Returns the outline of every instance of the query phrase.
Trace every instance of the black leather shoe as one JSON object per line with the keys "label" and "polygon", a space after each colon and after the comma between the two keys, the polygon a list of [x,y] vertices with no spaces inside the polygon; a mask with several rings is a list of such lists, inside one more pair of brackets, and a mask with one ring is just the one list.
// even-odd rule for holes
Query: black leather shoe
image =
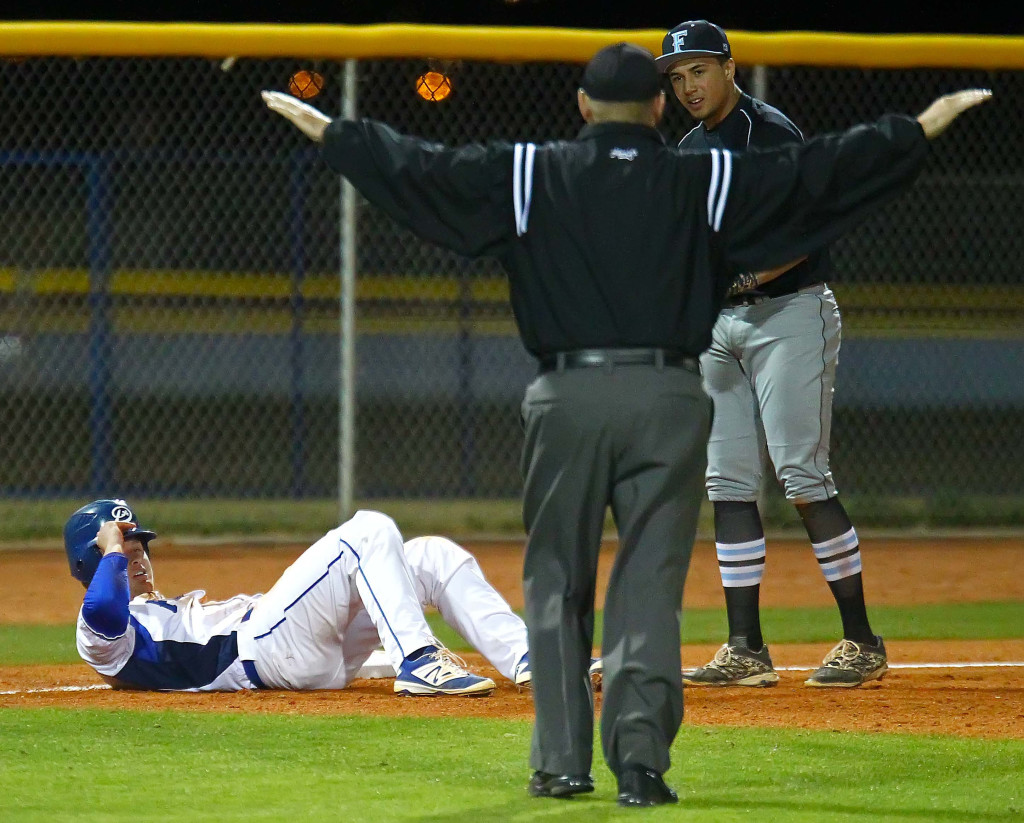
{"label": "black leather shoe", "polygon": [[534,797],[543,797],[566,798],[576,794],[594,792],[593,778],[588,774],[573,775],[567,774],[553,774],[540,771],[535,771],[528,784],[528,793]]}
{"label": "black leather shoe", "polygon": [[651,806],[678,802],[677,793],[666,785],[661,775],[654,771],[641,766],[630,766],[624,766],[618,777],[618,792],[617,803],[621,806]]}

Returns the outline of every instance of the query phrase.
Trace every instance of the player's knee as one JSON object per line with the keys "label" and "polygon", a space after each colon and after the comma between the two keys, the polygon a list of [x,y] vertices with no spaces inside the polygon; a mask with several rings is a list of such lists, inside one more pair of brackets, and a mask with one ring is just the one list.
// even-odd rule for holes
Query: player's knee
{"label": "player's knee", "polygon": [[835,495],[835,487],[830,473],[819,473],[811,474],[799,472],[780,473],[780,481],[783,487],[786,499],[795,505],[810,503],[825,500]]}
{"label": "player's knee", "polygon": [[405,543],[405,551],[410,563],[426,565],[428,563],[432,566],[453,569],[469,561],[475,561],[472,555],[462,547],[450,539],[438,536],[426,536],[413,539]]}
{"label": "player's knee", "polygon": [[744,481],[709,475],[706,480],[706,490],[710,501],[743,501],[748,502],[757,500],[760,486],[760,478]]}
{"label": "player's knee", "polygon": [[401,535],[396,523],[391,517],[381,512],[372,510],[359,510],[348,522],[358,526],[362,530],[368,533],[378,533],[401,539]]}
{"label": "player's knee", "polygon": [[411,569],[424,605],[438,606],[450,582],[461,569],[469,569],[477,574],[481,574],[475,560],[471,554],[454,542],[446,538],[437,536],[425,536],[412,539],[404,544],[406,560]]}

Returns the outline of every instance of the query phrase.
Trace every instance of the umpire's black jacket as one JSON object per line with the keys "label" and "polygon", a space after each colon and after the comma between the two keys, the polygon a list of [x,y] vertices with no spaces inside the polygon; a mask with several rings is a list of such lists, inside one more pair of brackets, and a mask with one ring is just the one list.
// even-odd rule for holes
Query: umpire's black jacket
{"label": "umpire's black jacket", "polygon": [[536,357],[585,348],[660,347],[696,356],[710,344],[711,330],[734,273],[784,264],[837,238],[871,210],[909,186],[928,154],[928,142],[919,124],[909,116],[887,115],[876,123],[773,150],[690,152],[667,147],[657,129],[637,124],[609,123],[585,126],[575,140],[539,144],[492,142],[452,149],[399,134],[381,122],[335,120],[324,133],[323,157],[370,201],[420,237],[468,256],[493,255],[500,259],[509,275],[512,304],[524,345]]}

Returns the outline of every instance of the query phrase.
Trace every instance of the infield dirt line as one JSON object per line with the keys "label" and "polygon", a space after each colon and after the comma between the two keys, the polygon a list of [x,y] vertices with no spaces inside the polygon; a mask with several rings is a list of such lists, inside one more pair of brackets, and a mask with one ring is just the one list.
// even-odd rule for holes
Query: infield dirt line
{"label": "infield dirt line", "polygon": [[[1006,667],[1013,668],[1024,667],[1024,662],[1011,662],[955,662],[933,663],[889,663],[887,667],[891,670],[902,669],[950,669]],[[819,667],[815,666],[773,666],[778,671],[811,671]]]}
{"label": "infield dirt line", "polygon": [[[934,669],[936,670],[947,669],[992,668],[1024,668],[1024,661],[1010,661],[1006,662],[962,662],[889,664],[889,670],[907,669],[922,670]],[[14,696],[32,694],[40,694],[97,691],[102,690],[108,690],[112,688],[105,684],[94,684],[90,685],[49,687],[14,690],[6,690],[0,691],[0,696]],[[775,670],[791,672],[813,671],[817,666],[776,666]],[[383,679],[393,675],[376,675],[371,677],[364,676],[359,679]]]}

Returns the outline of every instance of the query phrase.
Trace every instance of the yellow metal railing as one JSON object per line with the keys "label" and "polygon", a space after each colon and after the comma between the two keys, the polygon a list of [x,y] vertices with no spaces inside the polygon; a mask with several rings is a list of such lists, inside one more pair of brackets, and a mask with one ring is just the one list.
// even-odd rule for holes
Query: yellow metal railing
{"label": "yellow metal railing", "polygon": [[[143,302],[112,309],[122,332],[158,329],[165,333],[234,332],[238,321],[229,304],[235,301],[265,301],[248,315],[245,333],[287,333],[294,319],[292,310],[282,303],[292,296],[293,283],[288,273],[125,269],[112,272],[107,292],[111,297]],[[1024,286],[868,283],[847,284],[838,280],[834,285],[852,334],[912,336],[1020,337],[1024,328]],[[363,333],[389,332],[450,334],[454,328],[466,327],[483,334],[515,335],[512,317],[502,310],[509,302],[507,279],[503,276],[474,277],[467,283],[446,275],[419,276],[378,274],[361,276],[355,283],[356,299],[373,303],[362,308],[358,327]],[[79,329],[70,318],[43,313],[30,324],[12,298],[49,299],[89,293],[89,273],[83,269],[43,269],[27,273],[0,267],[0,326],[42,329],[59,322],[65,331],[86,329],[88,317],[79,318]],[[336,304],[339,286],[336,273],[315,273],[302,278],[301,298],[308,301],[304,324],[308,333],[337,334]],[[469,298],[478,308],[467,317],[450,317],[444,306]],[[173,304],[162,304],[160,298],[201,299],[185,309]],[[891,322],[894,314],[901,316],[898,325]]]}
{"label": "yellow metal railing", "polygon": [[[430,58],[504,61],[584,62],[601,47],[624,39],[660,52],[663,30],[584,30],[522,27],[512,28],[392,24],[360,26],[317,24],[239,24],[0,21],[0,55],[11,57],[46,56],[196,57],[386,58]],[[736,59],[742,64],[838,66],[880,68],[950,67],[995,70],[1024,69],[1024,35],[845,34],[818,32],[728,32]]]}

